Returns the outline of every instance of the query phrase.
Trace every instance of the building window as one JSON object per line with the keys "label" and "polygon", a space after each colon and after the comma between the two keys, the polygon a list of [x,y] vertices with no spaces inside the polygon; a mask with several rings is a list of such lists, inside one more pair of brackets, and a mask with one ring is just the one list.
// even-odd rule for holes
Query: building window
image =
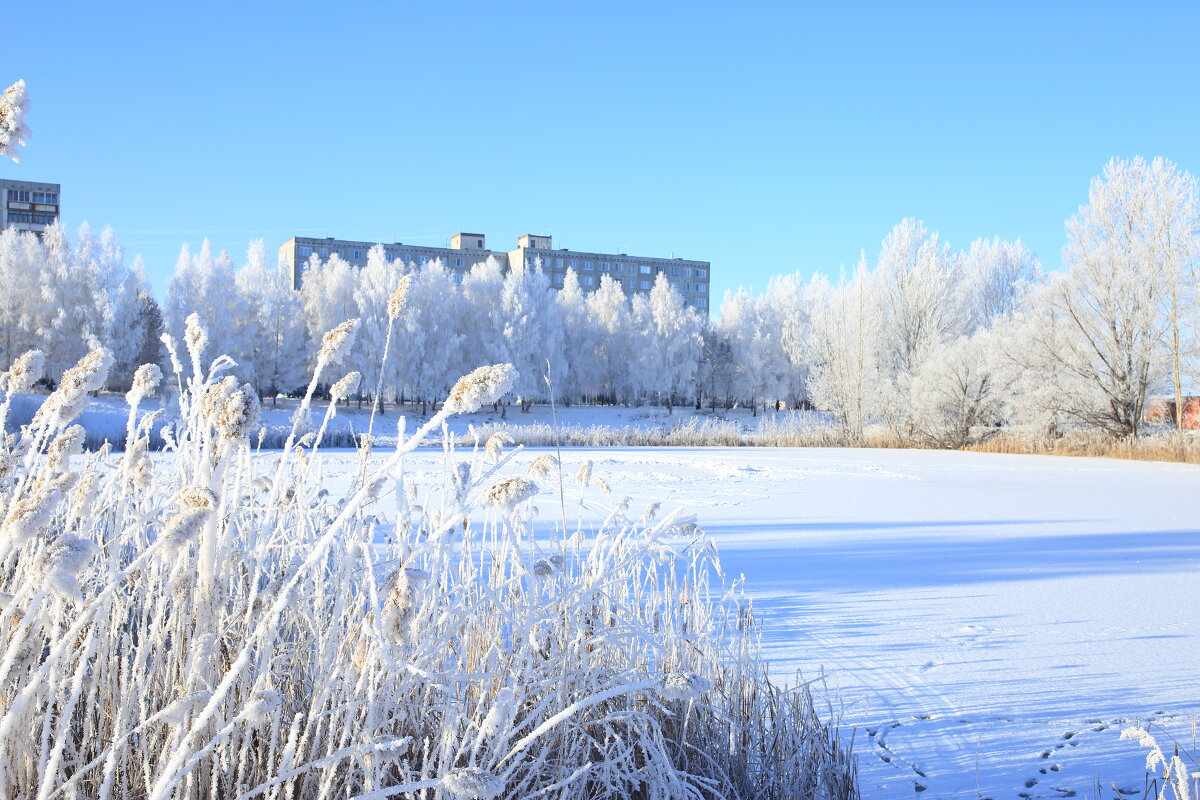
{"label": "building window", "polygon": [[455,283],[462,283],[464,279],[464,275],[461,273],[455,273],[453,277]]}
{"label": "building window", "polygon": [[568,267],[573,269],[576,267],[576,263],[574,259],[570,259],[567,263]]}
{"label": "building window", "polygon": [[555,261],[555,265],[556,267],[561,269],[564,265],[563,259],[561,258],[556,258]]}
{"label": "building window", "polygon": [[325,258],[329,257],[329,248],[323,247],[319,249],[319,253],[320,257]]}
{"label": "building window", "polygon": [[459,257],[454,257],[452,260],[452,266],[457,267],[464,267],[464,262],[463,258]]}
{"label": "building window", "polygon": [[618,273],[623,272],[623,264],[619,262],[614,263],[614,271]]}
{"label": "building window", "polygon": [[8,200],[15,202],[30,202],[30,192],[27,190],[8,189]]}
{"label": "building window", "polygon": [[650,289],[651,285],[650,281],[644,280],[640,280],[640,288],[644,290]]}
{"label": "building window", "polygon": [[42,225],[48,225],[52,223],[56,220],[56,215],[51,213],[37,212],[11,211],[8,216],[9,223],[22,223]]}
{"label": "building window", "polygon": [[647,265],[640,265],[640,273],[644,275],[648,275],[652,273],[651,266]]}
{"label": "building window", "polygon": [[671,270],[671,276],[674,277],[679,277],[680,273],[679,268],[677,267],[672,267]]}
{"label": "building window", "polygon": [[703,292],[707,291],[707,284],[703,283],[696,283],[696,292]]}
{"label": "building window", "polygon": [[553,276],[553,285],[557,287],[562,287],[564,278],[562,274],[556,272]]}
{"label": "building window", "polygon": [[696,277],[701,278],[706,278],[706,269],[696,269]]}
{"label": "building window", "polygon": [[32,196],[33,198],[32,202],[46,204],[58,204],[58,197],[57,193],[39,192],[33,192]]}
{"label": "building window", "polygon": [[479,249],[483,249],[484,247],[484,240],[482,239],[478,239],[477,242],[477,248]]}
{"label": "building window", "polygon": [[590,271],[593,269],[593,262],[589,261],[583,261],[583,270]]}
{"label": "building window", "polygon": [[689,278],[692,277],[692,269],[690,268],[684,268],[684,276]]}
{"label": "building window", "polygon": [[312,246],[299,246],[298,249],[298,253],[300,256],[307,257],[312,254]]}
{"label": "building window", "polygon": [[698,307],[704,307],[708,304],[705,298],[697,298],[694,304]]}
{"label": "building window", "polygon": [[582,285],[586,286],[590,286],[594,285],[594,280],[593,276],[583,276],[581,280]]}
{"label": "building window", "polygon": [[691,283],[684,282],[684,291],[688,292],[692,291],[691,287]]}

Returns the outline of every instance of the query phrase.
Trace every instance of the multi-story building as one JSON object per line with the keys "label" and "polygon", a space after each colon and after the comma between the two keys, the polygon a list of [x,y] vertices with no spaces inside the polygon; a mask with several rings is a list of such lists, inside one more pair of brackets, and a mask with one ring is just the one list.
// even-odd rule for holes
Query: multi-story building
{"label": "multi-story building", "polygon": [[13,228],[42,235],[48,226],[60,218],[60,184],[35,182],[0,178],[0,229]]}
{"label": "multi-story building", "polygon": [[658,274],[663,273],[680,293],[687,305],[707,311],[709,304],[709,282],[710,262],[677,258],[660,258],[553,249],[551,237],[526,234],[518,238],[518,248],[507,255],[510,267],[522,263],[531,267],[538,263],[549,276],[553,287],[560,288],[567,270],[574,270],[584,291],[591,291],[599,287],[601,276],[606,275],[622,284],[626,294],[643,293],[651,289]]}
{"label": "multi-story building", "polygon": [[[487,250],[485,235],[461,232],[454,235],[448,248],[393,243],[383,245],[387,260],[402,259],[406,262],[417,264],[438,260],[461,281],[473,265],[493,257],[509,269],[521,264],[531,267],[539,264],[549,277],[554,288],[561,288],[567,269],[574,270],[584,291],[589,293],[599,287],[601,275],[608,275],[621,284],[627,294],[649,292],[658,274],[664,274],[682,295],[686,304],[707,312],[710,298],[709,280],[710,262],[676,258],[659,258],[554,249],[551,237],[526,234],[519,237],[517,249],[508,252]],[[306,262],[315,255],[324,260],[335,254],[354,266],[364,266],[373,243],[358,241],[294,237],[279,247],[279,260],[291,273],[294,287],[299,289]]]}
{"label": "multi-story building", "polygon": [[[486,261],[490,257],[496,257],[503,264],[507,265],[507,253],[486,250],[486,237],[480,234],[459,233],[452,237],[451,248],[423,246],[399,243],[383,244],[388,261],[401,259],[407,263],[420,264],[438,260],[455,274],[464,275],[474,264]],[[299,289],[305,267],[311,257],[316,256],[324,260],[335,254],[355,267],[366,266],[368,252],[376,243],[326,238],[293,237],[278,248],[279,262],[291,272],[294,288]]]}

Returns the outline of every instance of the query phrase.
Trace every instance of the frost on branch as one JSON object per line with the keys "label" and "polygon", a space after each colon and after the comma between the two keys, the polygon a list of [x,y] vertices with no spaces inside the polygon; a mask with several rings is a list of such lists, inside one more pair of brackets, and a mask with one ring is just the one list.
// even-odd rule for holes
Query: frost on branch
{"label": "frost on branch", "polygon": [[26,145],[31,133],[25,121],[29,103],[25,88],[25,83],[23,79],[10,86],[0,97],[0,157],[10,157],[15,163],[20,161],[17,148]]}
{"label": "frost on branch", "polygon": [[500,795],[505,789],[503,780],[477,767],[468,767],[452,771],[442,778],[443,788],[456,800],[490,800]]}
{"label": "frost on branch", "polygon": [[98,554],[99,548],[94,542],[71,535],[63,535],[50,545],[43,555],[46,580],[50,587],[63,598],[78,603],[82,603],[82,595],[77,576],[92,558]]}
{"label": "frost on branch", "polygon": [[704,694],[712,689],[713,685],[710,680],[694,673],[682,672],[673,672],[667,674],[661,679],[657,688],[657,692],[661,698],[667,701],[694,701],[700,699]]}

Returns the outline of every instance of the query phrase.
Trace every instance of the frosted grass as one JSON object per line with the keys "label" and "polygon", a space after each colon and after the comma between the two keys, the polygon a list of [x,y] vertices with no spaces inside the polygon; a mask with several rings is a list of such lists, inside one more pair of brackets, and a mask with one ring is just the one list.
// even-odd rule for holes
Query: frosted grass
{"label": "frosted grass", "polygon": [[[127,451],[82,452],[83,430],[71,424],[82,388],[103,381],[104,353],[92,354],[46,413],[0,442],[0,798],[385,798],[587,797],[702,798],[858,797],[854,761],[828,710],[819,716],[807,687],[786,691],[768,682],[753,609],[737,585],[724,585],[715,547],[682,512],[631,519],[619,500],[594,530],[559,529],[551,542],[533,537],[532,482],[557,467],[491,441],[459,451],[445,433],[446,472],[425,485],[407,475],[404,458],[455,411],[468,411],[505,393],[514,376],[507,364],[478,371],[460,381],[441,412],[410,434],[400,420],[396,446],[338,497],[324,488],[319,434],[302,435],[268,461],[250,457],[258,413],[256,396],[221,375],[232,363],[221,357],[201,371],[204,336],[195,329],[188,338],[191,375],[177,371],[181,418],[163,431],[169,458],[152,461],[148,438],[158,416],[137,411],[144,390],[130,395]],[[344,354],[341,337],[321,360],[312,384]]]}

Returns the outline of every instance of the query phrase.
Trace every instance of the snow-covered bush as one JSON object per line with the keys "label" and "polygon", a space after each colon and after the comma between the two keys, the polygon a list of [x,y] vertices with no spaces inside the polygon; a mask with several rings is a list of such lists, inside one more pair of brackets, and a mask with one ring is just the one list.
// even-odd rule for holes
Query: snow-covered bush
{"label": "snow-covered bush", "polygon": [[[167,454],[150,454],[147,435],[156,414],[139,414],[140,390],[129,395],[129,445],[123,454],[81,451],[82,431],[71,424],[90,388],[102,385],[111,359],[99,350],[71,370],[29,425],[0,443],[0,798],[234,798],[415,797],[710,798],[857,797],[853,761],[835,729],[818,718],[807,691],[781,691],[767,681],[752,606],[736,591],[722,587],[716,553],[689,516],[636,514],[620,499],[596,530],[534,525],[535,482],[558,465],[546,456],[524,466],[519,448],[504,453],[496,439],[461,453],[446,440],[447,474],[427,486],[404,472],[404,456],[455,412],[469,412],[509,392],[516,374],[508,364],[482,368],[459,380],[440,412],[411,434],[400,419],[397,448],[362,462],[343,494],[329,494],[319,456],[321,433],[307,433],[270,456],[252,454],[259,411],[256,392],[222,375],[231,363],[223,357],[200,369],[207,332],[193,319],[185,335],[194,369],[178,375],[180,419],[166,430]],[[326,371],[347,355],[356,325],[343,324],[326,336],[304,407]],[[157,376],[146,369],[138,386],[148,392]],[[5,390],[24,384],[22,375],[5,375]],[[599,482],[589,475],[578,481],[583,493]]]}

